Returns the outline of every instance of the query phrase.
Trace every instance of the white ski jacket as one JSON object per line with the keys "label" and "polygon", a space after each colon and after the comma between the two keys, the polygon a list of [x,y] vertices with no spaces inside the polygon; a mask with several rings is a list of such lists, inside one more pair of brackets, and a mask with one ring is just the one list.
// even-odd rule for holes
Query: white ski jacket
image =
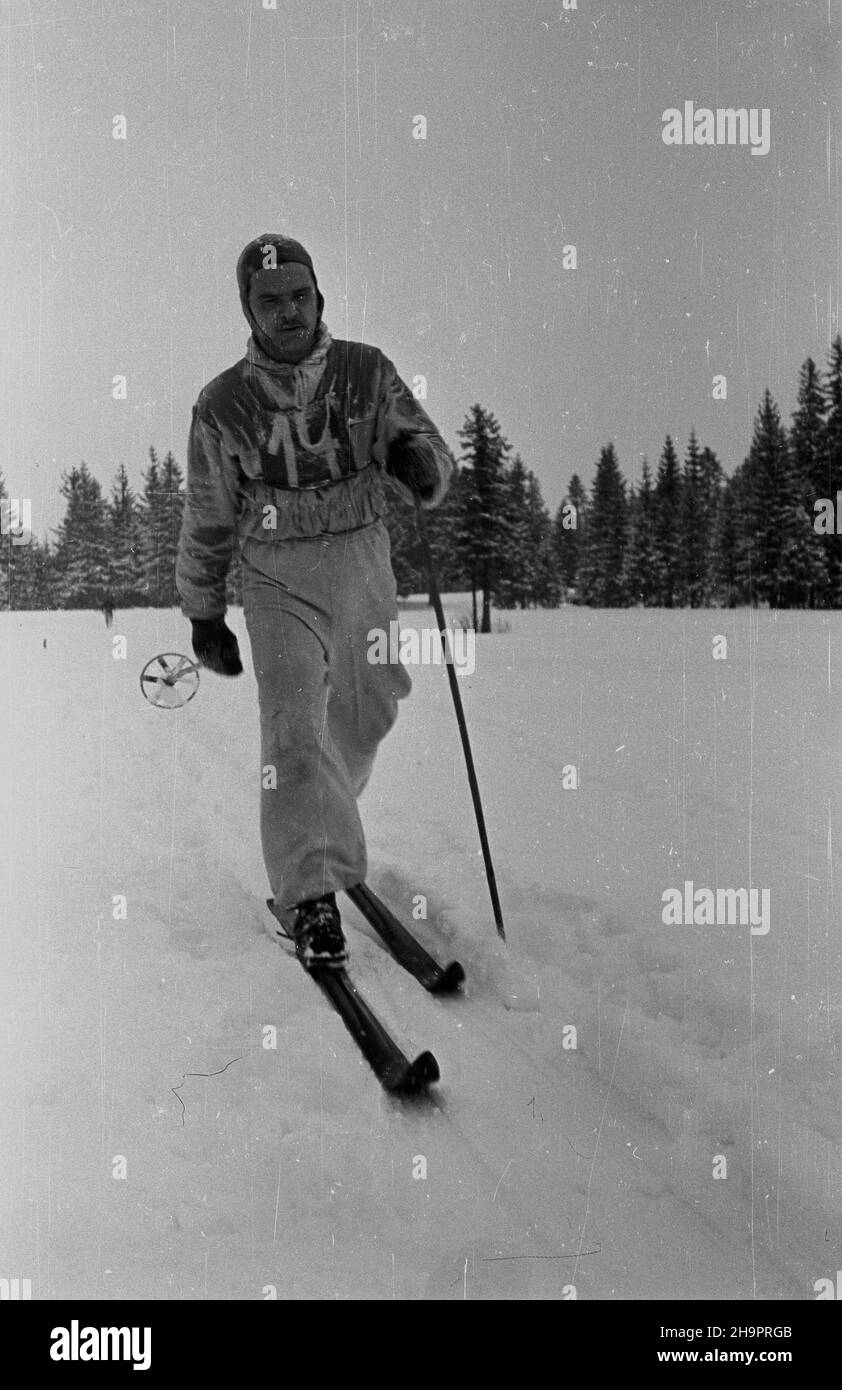
{"label": "white ski jacket", "polygon": [[[433,466],[437,479],[433,492],[423,503],[425,509],[436,507],[446,493],[455,464],[454,457],[428,415],[399,376],[393,364],[376,346],[334,339],[322,320],[311,353],[297,364],[282,364],[265,355],[251,336],[245,357],[205,386],[194,405],[188,445],[186,496],[176,563],[176,584],[187,619],[224,616],[226,579],[236,543],[241,550],[248,539],[269,547],[302,538],[353,530],[373,523],[385,512],[384,480],[388,447],[397,435],[409,433]],[[410,490],[392,476],[391,483],[411,502]]]}

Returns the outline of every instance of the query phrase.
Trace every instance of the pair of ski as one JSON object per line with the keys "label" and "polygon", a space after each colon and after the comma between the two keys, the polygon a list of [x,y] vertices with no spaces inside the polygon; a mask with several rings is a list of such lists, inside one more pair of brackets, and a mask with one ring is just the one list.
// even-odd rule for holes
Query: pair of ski
{"label": "pair of ski", "polygon": [[[344,969],[321,968],[308,970],[343,1021],[386,1091],[398,1095],[417,1095],[440,1078],[439,1066],[431,1051],[422,1052],[413,1062],[409,1060],[367,1003]],[[378,934],[396,960],[430,992],[440,994],[456,992],[464,980],[464,972],[458,961],[441,967],[392,912],[367,885],[361,883],[346,890],[351,900]],[[267,905],[276,917],[273,900],[267,899]]]}

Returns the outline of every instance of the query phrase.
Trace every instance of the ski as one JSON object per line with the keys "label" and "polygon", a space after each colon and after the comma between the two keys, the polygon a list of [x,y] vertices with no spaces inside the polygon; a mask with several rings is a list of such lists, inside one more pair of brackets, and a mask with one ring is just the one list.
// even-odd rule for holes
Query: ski
{"label": "ski", "polygon": [[[344,969],[320,968],[305,971],[318,985],[343,1022],[385,1090],[394,1095],[418,1095],[440,1079],[438,1063],[430,1051],[423,1052],[413,1061],[409,1060],[370,1007]],[[271,898],[265,900],[276,919],[280,921]]]}
{"label": "ski", "polygon": [[466,978],[462,965],[455,961],[446,966],[439,965],[414,936],[364,882],[345,889],[351,900],[379,935],[397,961],[407,970],[431,993],[440,994],[456,992]]}
{"label": "ski", "polygon": [[321,969],[309,971],[340,1016],[384,1088],[390,1093],[408,1095],[417,1094],[440,1079],[438,1063],[430,1051],[423,1052],[412,1062],[407,1058],[366,1002],[344,970]]}

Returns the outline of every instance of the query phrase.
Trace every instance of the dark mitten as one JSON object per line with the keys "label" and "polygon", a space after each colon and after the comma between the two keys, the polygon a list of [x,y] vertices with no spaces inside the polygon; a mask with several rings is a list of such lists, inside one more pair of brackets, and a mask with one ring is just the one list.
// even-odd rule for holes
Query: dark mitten
{"label": "dark mitten", "polygon": [[236,636],[227,626],[222,616],[211,619],[192,619],[192,642],[194,654],[201,665],[218,674],[232,677],[241,674],[243,670]]}
{"label": "dark mitten", "polygon": [[404,430],[389,444],[386,454],[386,470],[408,487],[423,500],[432,498],[439,480],[439,470],[431,454],[429,447],[424,445],[423,438]]}

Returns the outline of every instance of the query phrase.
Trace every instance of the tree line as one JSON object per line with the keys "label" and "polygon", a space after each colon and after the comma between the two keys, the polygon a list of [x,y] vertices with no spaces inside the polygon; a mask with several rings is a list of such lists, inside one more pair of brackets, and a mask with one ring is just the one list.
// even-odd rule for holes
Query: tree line
{"label": "tree line", "polygon": [[[809,357],[800,370],[796,408],[787,429],[768,389],[757,410],[748,455],[728,478],[714,452],[691,433],[682,461],[668,434],[654,474],[646,458],[638,485],[626,483],[613,444],[603,446],[589,490],[575,472],[555,516],[546,508],[538,478],[504,437],[492,412],[475,403],[458,433],[462,448],[450,490],[439,508],[427,515],[427,529],[441,589],[472,591],[474,627],[491,631],[491,608],[554,607],[565,601],[600,607],[692,607],[762,605],[778,608],[833,608],[842,606],[842,536],[837,536],[833,506],[842,490],[842,336],[836,335],[824,374]],[[0,546],[0,603],[12,609],[98,608],[108,596],[116,608],[179,606],[174,571],[184,498],[184,475],[171,452],[161,461],[152,447],[139,496],[130,486],[124,464],[119,467],[108,498],[84,462],[61,475],[65,513],[52,539],[19,544],[7,525]],[[387,521],[399,594],[424,592],[428,585],[413,508],[390,489]],[[241,569],[236,547],[227,585],[227,602],[241,604]],[[9,496],[0,473],[0,502]]]}
{"label": "tree line", "polygon": [[[16,609],[79,609],[100,607],[108,595],[118,609],[141,606],[172,607],[180,603],[175,586],[175,564],[184,497],[183,472],[170,452],[162,462],[151,447],[149,468],[143,474],[143,492],[138,498],[129,482],[124,464],[119,467],[108,499],[85,461],[62,474],[60,491],[66,503],[64,515],[52,538],[41,541],[34,534],[26,544],[16,543],[13,529],[3,535],[0,593],[4,607]],[[0,473],[0,501],[8,497],[5,481]]]}

